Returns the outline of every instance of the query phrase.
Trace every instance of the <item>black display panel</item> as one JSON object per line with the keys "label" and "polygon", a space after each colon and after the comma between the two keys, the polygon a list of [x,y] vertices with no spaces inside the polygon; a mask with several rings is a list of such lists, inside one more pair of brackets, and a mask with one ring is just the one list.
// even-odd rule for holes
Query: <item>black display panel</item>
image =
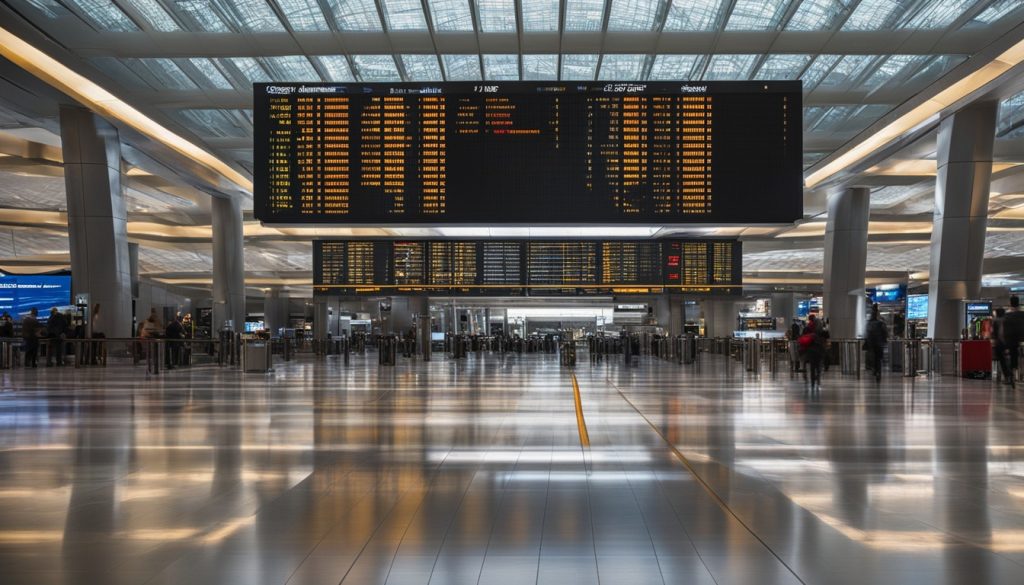
{"label": "black display panel", "polygon": [[314,240],[314,292],[318,295],[361,296],[398,295],[513,296],[637,295],[671,293],[711,295],[737,295],[742,293],[742,249],[739,240],[658,240]]}
{"label": "black display panel", "polygon": [[475,224],[788,223],[802,217],[802,95],[799,81],[735,82],[482,82],[369,84],[254,84],[255,215],[267,223]]}

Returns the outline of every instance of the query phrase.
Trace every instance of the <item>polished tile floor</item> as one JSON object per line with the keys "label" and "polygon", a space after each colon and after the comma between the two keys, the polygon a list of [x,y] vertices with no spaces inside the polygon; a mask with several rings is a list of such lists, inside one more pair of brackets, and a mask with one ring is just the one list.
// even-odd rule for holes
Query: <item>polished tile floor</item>
{"label": "polished tile floor", "polygon": [[499,584],[510,583],[699,584],[1024,583],[1024,395],[975,380],[887,378],[881,386],[830,371],[819,394],[807,394],[802,381],[787,374],[751,376],[718,356],[705,356],[697,367],[647,360],[637,368],[623,368],[618,360],[575,367],[590,445],[582,448],[570,375],[551,355],[484,355],[380,368],[373,355],[354,357],[348,369],[335,360],[298,359],[265,376],[211,368],[175,371],[147,381],[141,369],[3,371],[0,375],[0,584],[22,584]]}

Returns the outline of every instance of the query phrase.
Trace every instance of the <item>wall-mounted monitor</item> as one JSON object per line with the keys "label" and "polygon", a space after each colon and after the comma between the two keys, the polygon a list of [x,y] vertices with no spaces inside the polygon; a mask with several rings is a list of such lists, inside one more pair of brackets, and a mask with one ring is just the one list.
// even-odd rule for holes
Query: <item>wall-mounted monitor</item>
{"label": "wall-mounted monitor", "polygon": [[742,291],[742,249],[740,241],[715,239],[617,240],[318,240],[314,241],[314,293],[320,295],[355,296],[423,295],[450,296],[528,296],[637,295],[671,293],[684,293],[704,295],[739,295]]}
{"label": "wall-mounted monitor", "polygon": [[267,223],[406,224],[766,224],[789,223],[802,216],[802,94],[800,81],[673,82],[485,82],[337,84],[254,83],[254,209],[257,219]]}
{"label": "wall-mounted monitor", "polygon": [[38,309],[40,317],[45,319],[52,307],[66,307],[71,305],[71,276],[66,274],[40,275],[24,275],[0,274],[0,312],[6,311],[16,318],[20,315],[26,315],[34,307]]}
{"label": "wall-mounted monitor", "polygon": [[906,315],[907,319],[927,319],[929,303],[927,294],[913,294],[907,296],[907,311]]}

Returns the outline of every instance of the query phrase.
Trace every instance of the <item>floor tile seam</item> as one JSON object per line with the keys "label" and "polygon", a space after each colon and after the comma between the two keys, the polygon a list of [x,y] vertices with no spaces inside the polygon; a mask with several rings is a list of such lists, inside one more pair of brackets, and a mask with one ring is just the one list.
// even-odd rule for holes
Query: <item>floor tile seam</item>
{"label": "floor tile seam", "polygon": [[622,390],[612,379],[608,377],[607,382],[618,394],[647,424],[662,440],[668,448],[706,491],[720,508],[733,518],[777,560],[796,580],[805,585],[806,583],[786,561],[739,516],[706,480],[699,475],[688,460],[671,442],[667,440],[658,428],[633,404]]}
{"label": "floor tile seam", "polygon": [[490,520],[491,525],[488,535],[487,543],[484,549],[483,560],[478,574],[476,584],[480,585],[487,556],[490,551],[499,519],[508,494],[510,490],[507,487],[512,480],[512,476],[516,471],[519,466],[521,453],[527,439],[527,437],[523,437],[521,441],[519,453],[517,457],[515,465],[512,467],[512,471],[501,486],[498,501]]}
{"label": "floor tile seam", "polygon": [[[652,555],[654,556],[658,565],[658,572],[661,577],[663,585],[667,584],[664,571],[657,553],[657,548],[655,545],[653,536],[651,534],[646,515],[630,479],[629,474],[622,462],[622,458],[617,458],[613,463],[625,477],[638,512],[639,513],[651,546]],[[613,452],[617,452],[622,453],[608,439],[609,434],[606,430],[605,436],[602,437],[607,447],[611,448]],[[597,417],[597,425],[604,428],[608,426],[601,417]],[[595,542],[595,552],[596,550],[596,540]]]}

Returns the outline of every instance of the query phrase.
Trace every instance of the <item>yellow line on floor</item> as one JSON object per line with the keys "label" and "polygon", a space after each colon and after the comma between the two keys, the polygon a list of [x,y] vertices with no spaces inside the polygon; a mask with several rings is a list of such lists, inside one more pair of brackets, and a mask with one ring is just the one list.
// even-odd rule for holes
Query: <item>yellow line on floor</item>
{"label": "yellow line on floor", "polygon": [[570,373],[573,388],[576,416],[580,441],[582,446],[587,447],[591,446],[585,420],[582,407],[581,396],[578,382],[574,373]]}

